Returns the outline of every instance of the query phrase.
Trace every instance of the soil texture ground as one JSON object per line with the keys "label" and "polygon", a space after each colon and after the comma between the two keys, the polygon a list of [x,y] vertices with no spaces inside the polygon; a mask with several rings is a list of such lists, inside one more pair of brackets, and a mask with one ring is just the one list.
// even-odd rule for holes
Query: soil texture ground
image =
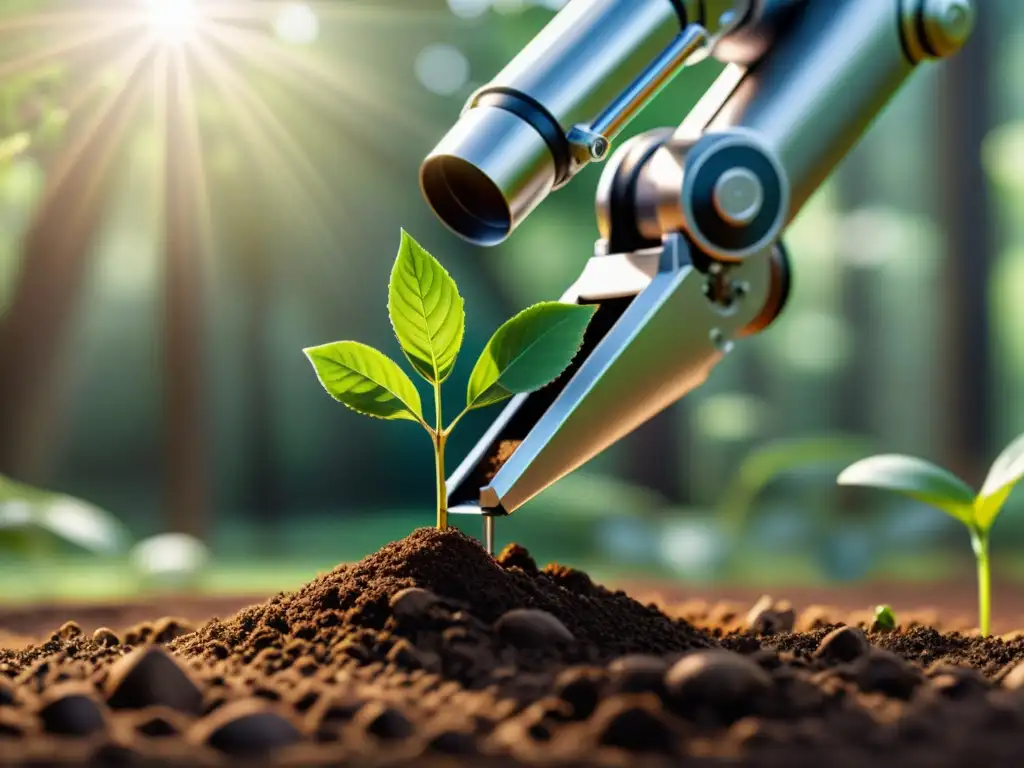
{"label": "soil texture ground", "polygon": [[[799,609],[768,598],[750,603],[666,599],[652,602],[598,586],[584,573],[556,565],[539,568],[525,549],[511,544],[495,559],[463,533],[424,528],[362,560],[320,576],[302,588],[235,611],[229,602],[221,620],[167,615],[143,605],[107,615],[108,626],[65,620],[55,610],[0,614],[0,671],[0,765],[193,766],[665,766],[1007,766],[1024,764],[1024,639],[1015,632],[988,639],[941,625],[936,616],[900,614],[903,625],[894,631],[875,631],[868,611],[846,612],[812,606]],[[34,622],[52,620],[44,634]]]}

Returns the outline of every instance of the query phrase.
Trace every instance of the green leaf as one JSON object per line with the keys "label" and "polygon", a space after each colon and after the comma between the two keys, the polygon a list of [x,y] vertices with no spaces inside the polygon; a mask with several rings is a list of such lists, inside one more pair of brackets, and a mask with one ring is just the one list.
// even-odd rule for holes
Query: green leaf
{"label": "green leaf", "polygon": [[325,390],[336,400],[360,414],[387,420],[408,420],[422,422],[422,407],[419,394],[411,380],[394,361],[372,347],[354,341],[341,341],[304,350]]}
{"label": "green leaf", "polygon": [[839,475],[837,482],[841,485],[868,487],[896,491],[916,500],[929,504],[945,512],[968,526],[973,522],[974,491],[965,483],[947,470],[915,457],[889,454],[871,457],[857,462],[848,467]]}
{"label": "green leaf", "polygon": [[994,522],[1006,500],[1019,480],[1024,476],[1024,435],[1020,435],[1005,448],[993,464],[979,494],[975,500],[974,509],[975,522],[984,530],[988,530]]}
{"label": "green leaf", "polygon": [[467,394],[467,407],[472,409],[494,404],[515,394],[537,390],[556,379],[572,361],[581,346],[586,328],[596,310],[596,306],[582,306],[557,302],[544,302],[528,308],[505,323],[493,335],[471,373]]}
{"label": "green leaf", "polygon": [[390,277],[388,307],[393,328],[405,355],[418,373],[433,384],[440,384],[450,375],[461,347],[465,324],[464,304],[455,282],[437,260],[417,243],[409,234],[402,229],[400,249]]}

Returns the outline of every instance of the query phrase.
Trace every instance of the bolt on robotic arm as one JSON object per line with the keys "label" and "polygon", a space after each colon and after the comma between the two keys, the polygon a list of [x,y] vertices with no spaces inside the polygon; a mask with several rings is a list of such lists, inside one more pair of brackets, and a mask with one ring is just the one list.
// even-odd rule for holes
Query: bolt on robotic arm
{"label": "bolt on robotic arm", "polygon": [[712,55],[727,67],[678,128],[650,131],[628,140],[609,157],[596,194],[599,238],[594,254],[560,301],[599,305],[576,361],[556,382],[537,392],[513,398],[449,481],[450,512],[484,516],[487,551],[493,551],[494,520],[513,511],[700,385],[737,339],[765,329],[784,309],[791,268],[780,235],[919,64],[955,54],[969,38],[975,21],[975,0],[572,0],[506,68],[470,99],[459,120],[421,167],[421,188],[434,211],[453,232],[478,245],[500,244],[553,191],[565,186],[584,166],[607,159],[613,138],[686,66]]}

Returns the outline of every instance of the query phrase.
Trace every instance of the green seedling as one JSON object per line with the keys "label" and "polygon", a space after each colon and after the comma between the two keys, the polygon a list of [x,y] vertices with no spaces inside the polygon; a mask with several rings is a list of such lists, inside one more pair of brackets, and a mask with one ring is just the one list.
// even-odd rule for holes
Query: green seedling
{"label": "green seedling", "polygon": [[469,376],[465,408],[445,427],[442,418],[441,384],[451,375],[462,344],[465,327],[464,303],[452,278],[439,262],[403,230],[398,254],[390,278],[388,307],[391,323],[402,350],[414,370],[432,386],[435,406],[433,426],[426,422],[418,389],[396,362],[377,350],[355,341],[342,341],[304,349],[320,382],[331,397],[360,414],[386,420],[409,420],[420,424],[430,436],[435,454],[438,529],[447,529],[447,494],[444,455],[447,441],[458,422],[470,411],[501,402],[516,394],[535,391],[554,381],[569,365],[582,345],[584,333],[597,307],[551,302],[535,304],[506,322],[492,336]]}
{"label": "green seedling", "polygon": [[895,491],[938,508],[962,523],[968,530],[977,565],[979,604],[979,630],[986,637],[990,630],[991,596],[989,554],[990,532],[1002,508],[1014,487],[1024,474],[1024,434],[1005,448],[993,464],[980,491],[976,492],[965,482],[947,470],[921,459],[902,455],[882,455],[861,460],[846,468],[837,478],[840,485],[869,487]]}
{"label": "green seedling", "polygon": [[874,613],[871,629],[874,632],[891,632],[895,630],[898,624],[896,617],[891,607],[885,604],[876,606]]}

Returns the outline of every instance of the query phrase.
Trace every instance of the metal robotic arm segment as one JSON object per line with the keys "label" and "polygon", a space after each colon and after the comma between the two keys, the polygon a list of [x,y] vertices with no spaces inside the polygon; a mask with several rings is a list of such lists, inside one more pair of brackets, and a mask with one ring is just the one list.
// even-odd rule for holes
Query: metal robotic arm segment
{"label": "metal robotic arm segment", "polygon": [[628,140],[609,157],[596,194],[599,239],[593,256],[560,300],[600,306],[576,361],[552,386],[512,399],[449,481],[451,512],[484,515],[487,546],[493,547],[494,518],[508,514],[698,386],[737,339],[760,332],[780,314],[790,288],[790,264],[780,240],[782,232],[920,63],[954,54],[973,31],[975,0],[573,0],[507,68],[471,99],[457,124],[425,161],[420,175],[424,193],[440,219],[461,236],[484,246],[501,242],[553,191],[569,182],[585,164],[606,159],[611,141],[675,74],[701,57],[714,56],[728,66],[679,127],[648,132]]}

